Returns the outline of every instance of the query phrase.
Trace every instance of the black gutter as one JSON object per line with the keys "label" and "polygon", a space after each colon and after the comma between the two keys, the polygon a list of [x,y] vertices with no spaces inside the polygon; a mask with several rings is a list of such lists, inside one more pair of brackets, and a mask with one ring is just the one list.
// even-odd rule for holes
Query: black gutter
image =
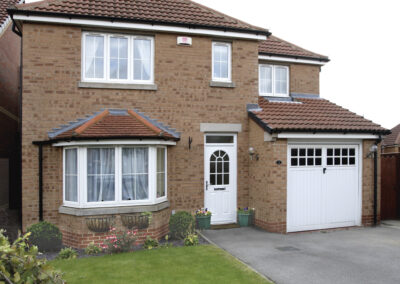
{"label": "black gutter", "polygon": [[272,134],[273,130],[272,128],[271,128],[255,114],[251,111],[248,111],[248,113],[249,117],[253,119],[254,123],[255,121],[256,123],[270,134]]}
{"label": "black gutter", "polygon": [[[322,62],[328,62],[331,60],[328,58],[320,57],[316,57],[300,56],[284,54],[274,53],[259,52],[259,55],[272,56],[276,56],[288,58],[301,59],[317,61]],[[269,59],[264,59],[267,60]]]}
{"label": "black gutter", "polygon": [[39,167],[39,221],[43,221],[43,145],[41,144],[37,146],[39,146],[39,153],[38,157]]}
{"label": "black gutter", "polygon": [[111,17],[91,15],[80,15],[69,13],[46,12],[42,11],[33,11],[14,9],[7,9],[7,11],[10,15],[19,14],[28,16],[32,15],[37,16],[42,16],[65,17],[71,19],[71,18],[84,19],[102,20],[114,22],[115,21],[135,23],[140,23],[154,25],[174,26],[185,27],[192,29],[200,28],[204,29],[219,30],[229,31],[243,33],[252,33],[258,35],[262,35],[269,36],[272,34],[266,30],[262,30],[239,28],[229,27],[223,26],[203,25],[199,24],[183,23],[170,21],[166,21],[148,20],[133,18],[125,18]]}
{"label": "black gutter", "polygon": [[22,37],[22,33],[16,25],[16,24],[13,18],[13,15],[11,15],[12,25],[12,31],[20,37]]}

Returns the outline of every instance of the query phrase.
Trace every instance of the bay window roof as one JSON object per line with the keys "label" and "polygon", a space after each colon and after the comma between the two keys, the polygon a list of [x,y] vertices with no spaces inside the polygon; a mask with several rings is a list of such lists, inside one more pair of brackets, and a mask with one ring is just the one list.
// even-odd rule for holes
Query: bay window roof
{"label": "bay window roof", "polygon": [[178,141],[181,135],[173,129],[149,117],[144,114],[132,109],[104,109],[89,116],[77,120],[61,126],[50,131],[48,134],[50,141],[88,140],[93,139],[158,139]]}

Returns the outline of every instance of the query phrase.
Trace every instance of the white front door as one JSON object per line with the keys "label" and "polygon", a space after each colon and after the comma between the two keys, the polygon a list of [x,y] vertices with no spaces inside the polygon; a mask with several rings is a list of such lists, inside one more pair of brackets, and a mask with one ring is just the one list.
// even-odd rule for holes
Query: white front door
{"label": "white front door", "polygon": [[211,223],[214,224],[221,224],[236,223],[236,213],[237,179],[237,163],[236,134],[207,134],[205,137],[205,175],[204,179],[205,207],[212,212]]}
{"label": "white front door", "polygon": [[361,204],[359,173],[359,145],[306,145],[299,144],[288,146],[288,174],[287,203],[287,231],[290,232],[359,225],[361,221]]}

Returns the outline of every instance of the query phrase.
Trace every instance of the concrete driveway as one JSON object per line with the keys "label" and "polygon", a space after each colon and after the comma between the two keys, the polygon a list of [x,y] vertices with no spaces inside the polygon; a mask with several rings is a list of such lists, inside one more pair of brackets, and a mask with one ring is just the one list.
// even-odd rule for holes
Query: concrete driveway
{"label": "concrete driveway", "polygon": [[203,235],[210,240],[244,262],[276,283],[393,283],[400,283],[400,224],[372,228],[354,228],[345,230],[322,232],[308,232],[285,235],[269,233],[255,228],[245,228],[203,231]]}

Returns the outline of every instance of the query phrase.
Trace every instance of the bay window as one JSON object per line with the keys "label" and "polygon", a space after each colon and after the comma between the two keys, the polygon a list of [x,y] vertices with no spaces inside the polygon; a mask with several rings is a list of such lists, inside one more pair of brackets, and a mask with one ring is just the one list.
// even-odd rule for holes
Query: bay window
{"label": "bay window", "polygon": [[275,65],[263,64],[259,64],[259,94],[263,96],[289,96],[289,68],[286,66]]}
{"label": "bay window", "polygon": [[151,84],[154,80],[154,38],[146,36],[122,35],[114,34],[83,32],[82,37],[82,80],[86,82],[115,83],[128,83]]}
{"label": "bay window", "polygon": [[160,202],[166,201],[167,193],[167,180],[166,161],[167,149],[163,146],[122,146],[79,146],[71,148],[64,148],[64,205],[75,207],[96,207],[109,206],[140,205],[154,204]]}

